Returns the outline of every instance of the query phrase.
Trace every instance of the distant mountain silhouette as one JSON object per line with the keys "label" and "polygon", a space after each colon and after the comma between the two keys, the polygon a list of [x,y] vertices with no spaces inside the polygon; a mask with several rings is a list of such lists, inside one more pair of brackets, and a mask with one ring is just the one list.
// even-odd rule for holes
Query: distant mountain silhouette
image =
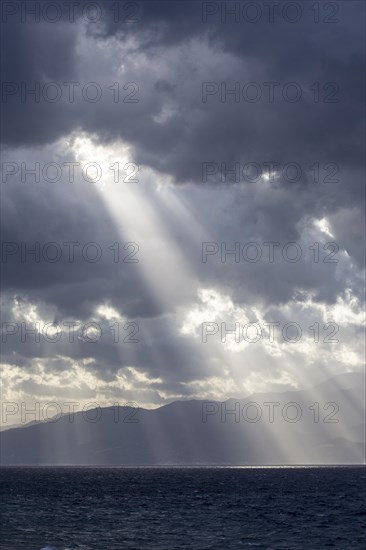
{"label": "distant mountain silhouette", "polygon": [[[352,464],[365,462],[365,379],[362,373],[351,373],[338,376],[308,390],[254,394],[244,399],[229,399],[223,403],[203,401],[177,401],[154,410],[113,407],[101,408],[98,422],[88,422],[81,412],[74,414],[73,422],[70,415],[65,415],[55,422],[34,423],[0,432],[1,465],[227,465],[316,464]],[[296,422],[290,422],[301,412],[302,417]],[[269,415],[271,407],[274,415],[271,423]],[[228,412],[236,410],[236,415]],[[292,402],[297,405],[285,405]]]}

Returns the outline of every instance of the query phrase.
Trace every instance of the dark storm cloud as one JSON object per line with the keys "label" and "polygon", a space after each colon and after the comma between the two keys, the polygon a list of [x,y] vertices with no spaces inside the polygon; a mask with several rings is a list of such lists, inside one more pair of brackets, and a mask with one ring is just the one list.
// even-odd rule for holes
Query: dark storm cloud
{"label": "dark storm cloud", "polygon": [[[8,97],[6,105],[10,115],[4,119],[5,140],[12,144],[46,143],[78,127],[90,132],[96,131],[103,140],[122,137],[135,145],[138,159],[173,175],[179,181],[200,179],[202,161],[213,159],[228,163],[245,159],[252,161],[273,159],[279,162],[294,160],[308,162],[338,160],[345,168],[362,162],[362,127],[359,115],[363,97],[362,69],[365,55],[360,47],[363,38],[362,5],[358,2],[342,3],[338,22],[315,24],[309,14],[308,3],[302,1],[303,18],[292,24],[277,16],[273,25],[263,16],[257,23],[234,22],[229,16],[224,24],[219,13],[202,22],[202,2],[148,2],[138,3],[140,12],[135,24],[113,22],[113,11],[105,9],[100,22],[86,24],[81,17],[74,24],[66,21],[25,25],[10,21],[5,26],[5,52],[9,61],[3,73],[3,81],[32,83],[54,81],[60,83],[70,80],[105,83],[104,92],[115,81],[118,62],[126,62],[128,80],[137,80],[140,90],[139,103],[117,113],[116,105],[106,100],[92,106],[85,101],[49,103],[42,100],[37,105],[31,99],[20,105],[19,94]],[[143,52],[154,63],[170,63],[169,52],[178,47],[177,58],[178,66],[170,65],[165,78],[129,66],[129,60],[115,58],[105,71],[97,58],[85,69],[79,63],[76,44],[83,22],[89,30],[88,36],[97,42],[106,43],[114,36],[121,44],[133,39],[127,50],[131,58]],[[219,93],[202,103],[202,80],[209,82],[233,84],[255,82],[261,86],[263,97],[258,103],[234,102],[232,96],[222,105]],[[170,120],[163,124],[155,123],[154,116],[171,96],[178,106]],[[282,87],[293,81],[301,88],[303,96],[298,103],[286,103],[281,95]],[[200,54],[200,43],[192,45],[192,40],[206,41],[210,49],[209,70],[203,71],[205,61]],[[278,82],[274,103],[268,103],[265,82]],[[309,87],[319,81],[320,101],[315,106]],[[197,51],[197,60],[181,52],[190,47]],[[333,88],[321,90],[327,82],[333,82],[338,90],[332,95]],[[337,103],[323,103],[328,93],[337,99]]]}
{"label": "dark storm cloud", "polygon": [[[102,19],[93,25],[80,18],[73,23],[62,21],[56,24],[11,25],[6,43],[11,61],[4,71],[4,80],[17,83],[24,81],[30,87],[36,83],[57,82],[63,92],[60,101],[53,103],[41,98],[37,104],[31,96],[22,104],[20,91],[6,97],[3,139],[10,146],[50,142],[72,131],[81,130],[96,134],[101,142],[108,143],[121,138],[133,146],[134,160],[173,176],[175,182],[202,183],[205,163],[214,163],[214,174],[207,178],[210,184],[222,182],[222,163],[229,171],[235,165],[275,163],[281,167],[294,162],[301,168],[301,178],[297,184],[286,183],[286,193],[277,205],[274,197],[268,200],[265,216],[277,223],[288,220],[283,230],[289,235],[296,233],[295,225],[305,212],[336,211],[340,204],[351,207],[363,191],[362,171],[364,160],[362,116],[364,52],[361,47],[363,34],[362,5],[358,2],[341,3],[337,23],[315,23],[306,2],[301,2],[303,17],[291,24],[278,14],[271,25],[265,16],[253,24],[227,16],[226,23],[221,20],[221,2],[218,11],[203,21],[201,2],[139,2],[139,14],[135,23],[115,22],[113,9],[104,9]],[[323,179],[329,162],[336,165],[338,181],[327,187],[322,194],[315,194],[310,173],[314,164],[319,164]],[[251,81],[263,96],[256,103],[245,101],[241,92],[239,103],[229,94],[222,103],[220,92],[221,83],[231,90],[238,83],[241,91]],[[114,103],[111,84],[121,80],[122,100],[133,89],[123,92],[122,85],[132,81],[136,87],[136,103]],[[83,85],[95,81],[103,92],[100,101],[93,103],[82,98]],[[283,91],[290,82],[298,88],[289,87],[289,96],[301,90],[301,98],[295,102],[284,100]],[[214,83],[214,94],[202,101],[203,82]],[[75,102],[68,101],[69,88],[63,83],[77,80]],[[77,47],[83,28],[87,30],[88,41]],[[27,56],[22,58],[23,48],[13,47],[18,38],[26,46]],[[275,82],[273,102],[269,101],[269,82]],[[277,186],[284,185],[284,178],[278,178]],[[286,218],[279,210],[287,208]],[[120,75],[121,62],[126,67]],[[142,54],[148,59],[141,64]],[[310,192],[302,194],[302,186]]]}

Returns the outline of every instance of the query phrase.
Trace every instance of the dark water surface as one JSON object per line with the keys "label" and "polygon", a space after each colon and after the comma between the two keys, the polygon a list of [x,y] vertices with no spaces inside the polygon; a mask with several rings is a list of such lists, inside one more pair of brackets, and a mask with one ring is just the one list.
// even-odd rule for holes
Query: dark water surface
{"label": "dark water surface", "polygon": [[225,550],[246,548],[261,549],[305,549],[338,548],[344,550],[365,549],[366,473],[364,467],[286,468],[105,468],[43,467],[39,468],[4,468],[0,469],[1,483],[1,507],[2,521],[0,545],[1,550],[39,550],[49,545],[60,550],[90,549],[95,550],[145,549],[154,550],[210,549]]}

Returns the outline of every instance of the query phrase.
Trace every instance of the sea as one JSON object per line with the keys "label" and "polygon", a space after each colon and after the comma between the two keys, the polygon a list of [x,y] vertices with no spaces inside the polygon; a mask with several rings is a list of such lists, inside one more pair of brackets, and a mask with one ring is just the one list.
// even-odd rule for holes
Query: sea
{"label": "sea", "polygon": [[314,550],[333,548],[343,550],[366,550],[366,471],[364,467],[334,467],[139,467],[4,467],[0,469],[1,487],[1,527],[0,550],[233,550],[239,549]]}

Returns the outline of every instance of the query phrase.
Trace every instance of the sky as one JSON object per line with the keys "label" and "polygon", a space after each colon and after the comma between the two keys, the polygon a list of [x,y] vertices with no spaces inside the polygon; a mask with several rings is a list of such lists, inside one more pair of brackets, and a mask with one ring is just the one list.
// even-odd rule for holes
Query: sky
{"label": "sky", "polygon": [[2,2],[2,347],[2,400],[35,408],[35,403],[66,402],[108,404],[132,402],[149,409],[180,399],[226,399],[258,392],[309,388],[326,379],[347,372],[359,372],[364,367],[364,270],[365,266],[364,173],[364,3],[359,1],[321,2],[207,2],[193,1],[83,2]]}

